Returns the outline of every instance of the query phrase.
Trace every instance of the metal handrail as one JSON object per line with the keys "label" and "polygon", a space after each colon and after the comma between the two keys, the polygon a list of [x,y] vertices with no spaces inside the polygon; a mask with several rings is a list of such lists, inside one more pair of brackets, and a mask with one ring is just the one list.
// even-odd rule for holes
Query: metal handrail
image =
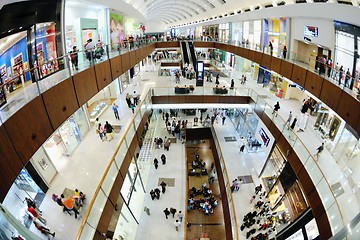
{"label": "metal handrail", "polygon": [[[76,240],[80,240],[81,235],[83,231],[83,229],[86,223],[93,206],[96,199],[103,183],[112,164],[115,160],[116,155],[117,155],[120,148],[124,142],[129,131],[132,126],[132,124],[130,124],[126,129],[124,134],[121,138],[119,143],[116,148],[114,153],[111,158],[111,159],[104,172],[97,187],[93,196],[89,204],[86,212],[84,216],[77,234],[76,239]],[[137,116],[141,110],[142,105],[147,101],[141,101],[140,104],[132,118],[131,123],[134,123]],[[150,93],[151,92],[148,92],[143,99],[146,99]]]}
{"label": "metal handrail", "polygon": [[[231,191],[226,185],[225,188],[229,191],[231,199],[232,207],[232,208],[234,212],[234,216],[236,232],[236,239],[239,239],[238,226],[236,215],[236,213],[235,209],[233,196]],[[220,151],[220,155],[221,153],[224,169],[228,183],[230,183],[230,182],[229,178],[228,173],[225,162],[224,161],[222,150],[220,147],[219,149],[216,150]],[[219,146],[220,146],[216,132],[214,128],[212,127],[211,126],[212,131],[215,136],[215,138]]]}

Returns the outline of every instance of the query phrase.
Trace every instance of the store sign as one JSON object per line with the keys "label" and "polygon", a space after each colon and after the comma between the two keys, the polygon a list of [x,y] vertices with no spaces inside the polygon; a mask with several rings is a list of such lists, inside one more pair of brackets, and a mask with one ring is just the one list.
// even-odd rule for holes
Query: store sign
{"label": "store sign", "polygon": [[318,37],[318,27],[308,26],[304,26],[304,35],[307,36]]}
{"label": "store sign", "polygon": [[301,91],[305,91],[305,89],[299,85],[295,83],[291,83],[293,84],[289,84],[289,87],[295,87],[301,90]]}
{"label": "store sign", "polygon": [[259,133],[260,137],[262,140],[266,148],[269,144],[270,140],[270,139],[266,133],[265,132],[263,128],[260,128]]}

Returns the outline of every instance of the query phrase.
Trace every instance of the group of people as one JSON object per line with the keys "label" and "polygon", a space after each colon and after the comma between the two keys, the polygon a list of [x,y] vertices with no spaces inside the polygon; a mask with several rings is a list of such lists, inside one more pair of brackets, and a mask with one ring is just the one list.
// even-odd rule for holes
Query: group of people
{"label": "group of people", "polygon": [[90,40],[89,38],[84,46],[86,57],[89,61],[90,65],[92,65],[94,64],[94,60],[97,59],[101,61],[102,61],[102,56],[103,56],[105,52],[103,47],[102,40],[101,42],[100,38],[96,44],[96,48],[95,45],[92,40],[90,37]]}
{"label": "group of people", "polygon": [[138,104],[139,104],[139,96],[136,91],[134,91],[132,96],[131,97],[129,93],[126,94],[126,101],[127,105],[132,111],[132,113],[135,113],[135,109]]}
{"label": "group of people", "polygon": [[113,134],[114,128],[108,121],[105,121],[105,125],[104,126],[99,122],[99,118],[96,118],[95,127],[96,125],[96,133],[98,134],[100,138],[103,142],[107,140],[108,141],[110,142],[113,138]]}
{"label": "group of people", "polygon": [[193,186],[189,191],[188,208],[187,206],[188,211],[194,210],[198,210],[202,211],[205,215],[209,215],[213,213],[213,209],[218,205],[218,201],[213,194],[211,189],[207,187],[206,188],[206,183],[203,183],[201,189],[197,189]]}
{"label": "group of people", "polygon": [[270,234],[275,231],[275,218],[271,210],[270,203],[264,200],[263,199],[267,192],[262,192],[262,186],[261,184],[255,187],[255,193],[250,200],[250,204],[253,204],[254,211],[251,211],[246,214],[243,219],[243,222],[240,228],[241,231],[247,230],[246,237],[247,239],[251,237],[252,240],[263,240],[267,239]]}
{"label": "group of people", "polygon": [[[166,163],[166,158],[165,154],[162,154],[160,158],[162,162],[162,165],[165,165]],[[154,162],[155,169],[159,168],[158,167],[158,163],[159,163],[157,158],[154,158],[153,162]]]}
{"label": "group of people", "polygon": [[60,195],[60,198],[57,194],[52,194],[52,197],[53,201],[57,203],[57,204],[64,210],[62,211],[67,213],[71,216],[73,211],[75,215],[75,219],[78,219],[79,215],[79,209],[85,204],[86,194],[77,189],[75,189],[74,194],[73,196],[66,196],[63,194]]}
{"label": "group of people", "polygon": [[169,116],[170,116],[168,112],[167,112],[163,115],[163,119],[165,120],[165,126],[168,133],[170,136],[170,134],[177,138],[179,140],[183,142],[181,143],[184,143],[185,137],[185,130],[187,126],[188,121],[186,120],[177,120],[176,122],[176,117],[173,117],[173,119],[171,123],[169,120]]}
{"label": "group of people", "polygon": [[55,237],[55,232],[51,232],[51,230],[45,226],[47,222],[45,218],[42,217],[42,211],[41,211],[33,200],[29,198],[25,197],[25,199],[27,206],[27,211],[29,215],[29,217],[32,221],[33,222],[35,227],[43,234],[46,235],[50,235],[54,237]]}
{"label": "group of people", "polygon": [[171,214],[173,218],[175,218],[175,214],[177,213],[177,218],[174,222],[174,224],[173,222],[176,231],[178,231],[180,226],[181,226],[182,220],[183,222],[183,217],[184,217],[183,213],[180,211],[179,210],[178,214],[176,209],[171,207],[170,209],[166,208],[163,211],[165,215],[166,219],[168,219],[168,216]]}

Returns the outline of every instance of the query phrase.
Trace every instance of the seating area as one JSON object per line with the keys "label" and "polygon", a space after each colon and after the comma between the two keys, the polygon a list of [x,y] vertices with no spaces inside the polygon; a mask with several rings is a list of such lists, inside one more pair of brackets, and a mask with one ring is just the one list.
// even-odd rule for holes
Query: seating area
{"label": "seating area", "polygon": [[184,86],[185,87],[180,87],[176,86],[175,89],[175,94],[187,94],[194,91],[195,89],[193,85],[188,86],[190,87]]}
{"label": "seating area", "polygon": [[220,193],[220,189],[217,178],[217,173],[215,167],[213,154],[209,140],[200,140],[196,141],[187,141],[186,144],[187,166],[188,174],[187,179],[189,188],[187,192],[188,205],[187,207],[186,220],[190,225],[188,226],[185,239],[210,239],[209,235],[214,239],[226,239],[222,202],[221,198],[218,197]]}
{"label": "seating area", "polygon": [[217,86],[213,88],[213,93],[216,94],[226,94],[228,93],[228,89],[224,86],[221,88],[218,87],[218,84]]}

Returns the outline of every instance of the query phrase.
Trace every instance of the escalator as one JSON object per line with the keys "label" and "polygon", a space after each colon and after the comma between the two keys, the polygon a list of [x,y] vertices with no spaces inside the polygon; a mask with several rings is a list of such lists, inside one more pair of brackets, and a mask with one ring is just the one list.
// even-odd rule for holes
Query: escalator
{"label": "escalator", "polygon": [[197,65],[196,63],[197,61],[195,51],[194,46],[192,41],[189,41],[188,44],[189,49],[191,58],[191,61],[195,71],[198,69],[196,69]]}
{"label": "escalator", "polygon": [[182,62],[184,66],[187,62],[188,66],[190,63],[190,61],[187,48],[186,44],[187,45],[185,41],[182,41],[181,44],[181,50],[182,54],[183,58],[182,56]]}
{"label": "escalator", "polygon": [[164,59],[165,58],[167,59],[170,58],[169,54],[167,50],[163,50]]}

